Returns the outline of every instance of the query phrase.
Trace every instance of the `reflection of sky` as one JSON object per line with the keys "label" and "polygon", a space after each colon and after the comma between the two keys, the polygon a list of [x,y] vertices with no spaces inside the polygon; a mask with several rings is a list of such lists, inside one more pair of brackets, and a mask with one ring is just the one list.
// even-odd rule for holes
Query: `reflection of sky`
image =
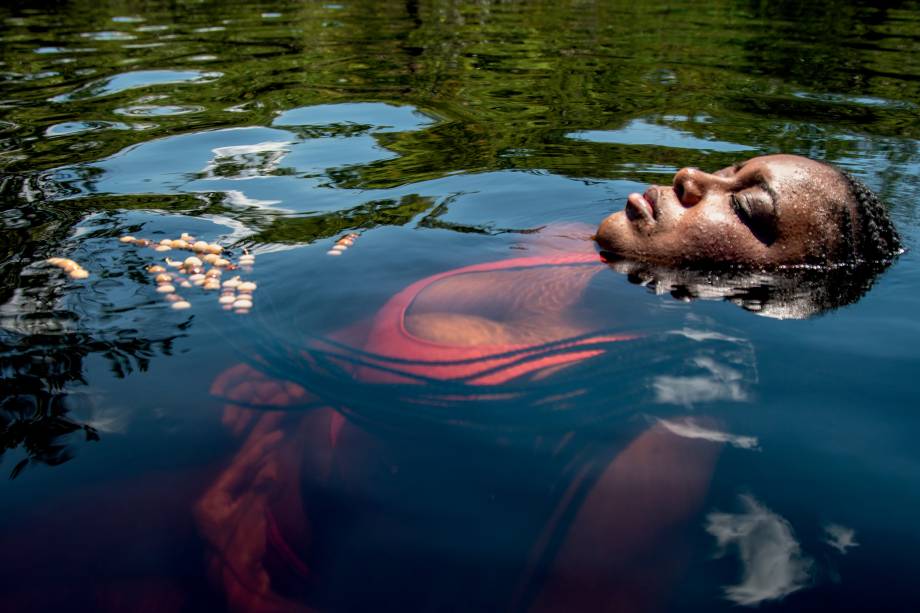
{"label": "reflection of sky", "polygon": [[289,151],[288,142],[263,142],[250,145],[236,145],[213,148],[214,156],[202,172],[203,179],[212,178],[217,179],[222,178],[239,180],[253,178],[268,178],[278,167],[281,161]]}
{"label": "reflection of sky", "polygon": [[687,407],[700,403],[722,401],[744,402],[750,399],[749,386],[757,381],[757,367],[753,347],[748,340],[706,330],[684,328],[670,333],[701,343],[707,341],[711,344],[718,343],[719,351],[714,353],[709,345],[701,346],[700,352],[690,354],[686,360],[684,373],[660,375],[653,378],[652,385],[656,402]]}
{"label": "reflection of sky", "polygon": [[742,577],[740,583],[725,587],[726,598],[740,605],[753,606],[765,601],[780,599],[806,586],[809,579],[812,560],[804,555],[788,521],[764,506],[751,496],[740,496],[744,512],[736,514],[720,513],[710,513],[707,517],[706,530],[715,537],[723,554],[728,547],[735,547],[742,566]]}
{"label": "reflection of sky", "polygon": [[64,122],[52,125],[46,129],[45,135],[51,137],[76,135],[82,133],[109,129],[114,130],[120,130],[141,129],[121,122],[101,121],[77,121],[75,122]]}
{"label": "reflection of sky", "polygon": [[802,99],[844,105],[857,105],[874,107],[901,108],[915,108],[915,105],[907,101],[896,101],[877,97],[865,96],[857,96],[841,94],[822,94],[807,92],[794,92],[793,96]]}
{"label": "reflection of sky", "polygon": [[387,132],[424,129],[436,121],[409,106],[401,107],[376,102],[303,107],[280,114],[270,127],[247,127],[195,132],[157,139],[135,145],[94,163],[52,171],[48,176],[53,183],[66,184],[76,198],[98,192],[117,195],[142,194],[165,194],[232,193],[234,202],[271,203],[277,208],[295,212],[344,211],[374,200],[398,199],[413,193],[439,200],[462,194],[463,205],[444,212],[439,219],[453,223],[476,224],[485,220],[506,227],[529,227],[533,220],[533,194],[539,192],[548,216],[560,219],[579,219],[595,224],[600,213],[623,205],[612,203],[612,182],[596,182],[587,189],[584,182],[546,173],[505,171],[471,174],[456,174],[424,181],[409,182],[386,189],[344,189],[337,186],[332,175],[397,160],[398,154],[382,146],[374,135]]}
{"label": "reflection of sky", "polygon": [[717,140],[702,139],[687,132],[666,126],[651,123],[643,119],[636,119],[627,123],[624,127],[617,130],[598,130],[582,131],[569,134],[569,138],[601,143],[629,145],[643,145],[698,150],[707,150],[724,152],[741,151],[756,151],[754,147]]}
{"label": "reflection of sky", "polygon": [[381,103],[350,103],[317,105],[293,109],[282,113],[273,121],[272,126],[328,126],[346,124],[373,126],[373,132],[399,132],[417,130],[434,123],[433,119],[408,106],[398,106]]}
{"label": "reflection of sky", "polygon": [[824,542],[842,554],[846,554],[847,549],[859,546],[855,539],[855,530],[846,527],[839,524],[829,524],[824,526],[825,536]]}
{"label": "reflection of sky", "polygon": [[659,419],[658,423],[672,433],[685,438],[705,440],[717,443],[727,443],[739,449],[758,449],[758,437],[737,435],[717,430],[701,425],[691,418],[681,420],[669,420]]}
{"label": "reflection of sky", "polygon": [[692,364],[702,370],[703,374],[692,376],[678,376],[662,375],[655,378],[653,385],[656,402],[686,406],[691,406],[696,403],[722,400],[743,401],[748,400],[748,394],[744,387],[745,381],[742,372],[704,356],[699,356],[692,359]]}
{"label": "reflection of sky", "polygon": [[115,94],[132,89],[157,85],[208,81],[220,77],[222,73],[193,71],[157,70],[146,70],[123,73],[107,78],[91,82],[67,94],[63,94],[50,99],[55,102],[66,102],[72,100],[101,97]]}

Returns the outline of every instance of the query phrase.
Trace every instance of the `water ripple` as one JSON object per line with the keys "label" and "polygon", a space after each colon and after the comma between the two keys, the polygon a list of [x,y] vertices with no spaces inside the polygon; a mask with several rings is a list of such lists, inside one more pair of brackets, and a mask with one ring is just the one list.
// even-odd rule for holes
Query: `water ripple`
{"label": "water ripple", "polygon": [[644,145],[673,148],[727,152],[754,151],[755,147],[723,141],[700,138],[689,133],[666,126],[652,123],[644,119],[637,119],[629,122],[622,128],[615,130],[591,130],[575,132],[568,135],[571,139],[603,143],[626,145]]}
{"label": "water ripple", "polygon": [[138,117],[174,116],[202,112],[205,107],[194,105],[136,105],[127,107],[121,107],[114,110],[116,114],[127,116]]}
{"label": "water ripple", "polygon": [[160,85],[187,83],[204,83],[212,81],[224,75],[219,72],[186,71],[166,70],[145,70],[119,74],[114,76],[92,82],[80,87],[72,92],[53,97],[51,101],[60,102],[108,96],[132,89]]}
{"label": "water ripple", "polygon": [[131,40],[137,37],[129,33],[118,31],[101,31],[99,32],[89,32],[81,34],[82,37],[92,39],[90,40],[105,41],[116,41]]}
{"label": "water ripple", "polygon": [[92,132],[104,130],[141,130],[153,128],[153,124],[144,124],[140,123],[128,124],[122,122],[100,121],[73,121],[54,124],[46,129],[45,135],[49,137],[56,137],[69,136],[88,132]]}
{"label": "water ripple", "polygon": [[320,126],[343,125],[365,125],[375,128],[374,132],[399,132],[416,130],[434,123],[434,119],[410,106],[400,106],[382,103],[350,103],[348,104],[332,104],[308,106],[290,110],[282,113],[272,122],[273,126]]}

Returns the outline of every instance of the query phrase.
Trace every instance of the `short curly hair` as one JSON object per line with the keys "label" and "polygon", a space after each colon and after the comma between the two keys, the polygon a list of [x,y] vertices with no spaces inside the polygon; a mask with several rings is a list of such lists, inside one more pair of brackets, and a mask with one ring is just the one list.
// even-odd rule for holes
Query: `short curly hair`
{"label": "short curly hair", "polygon": [[902,244],[898,233],[885,207],[877,195],[862,182],[845,171],[832,167],[837,171],[846,184],[849,198],[842,220],[842,234],[844,238],[841,248],[841,259],[850,263],[887,264],[900,253]]}

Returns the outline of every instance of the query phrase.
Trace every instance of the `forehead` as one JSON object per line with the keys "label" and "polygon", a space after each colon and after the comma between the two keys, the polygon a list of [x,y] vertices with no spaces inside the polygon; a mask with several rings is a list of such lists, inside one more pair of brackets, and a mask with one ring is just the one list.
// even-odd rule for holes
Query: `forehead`
{"label": "forehead", "polygon": [[798,155],[765,155],[734,164],[717,172],[720,176],[733,178],[739,183],[754,181],[768,183],[775,191],[784,191],[788,189],[799,193],[803,196],[813,198],[819,194],[835,198],[841,196],[845,185],[839,173],[832,167]]}
{"label": "forehead", "polygon": [[790,182],[801,185],[809,185],[826,188],[837,187],[841,182],[840,177],[836,170],[822,163],[800,156],[780,154],[755,157],[720,170],[718,174],[725,176],[732,176],[741,179],[752,177],[773,182],[782,183]]}

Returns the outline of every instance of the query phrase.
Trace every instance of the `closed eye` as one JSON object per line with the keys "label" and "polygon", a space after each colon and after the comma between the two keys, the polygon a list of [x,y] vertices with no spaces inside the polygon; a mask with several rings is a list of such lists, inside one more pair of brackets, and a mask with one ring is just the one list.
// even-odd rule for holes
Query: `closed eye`
{"label": "closed eye", "polygon": [[730,194],[731,206],[739,218],[761,242],[770,245],[776,240],[777,232],[776,205],[772,193],[758,187],[758,188]]}

